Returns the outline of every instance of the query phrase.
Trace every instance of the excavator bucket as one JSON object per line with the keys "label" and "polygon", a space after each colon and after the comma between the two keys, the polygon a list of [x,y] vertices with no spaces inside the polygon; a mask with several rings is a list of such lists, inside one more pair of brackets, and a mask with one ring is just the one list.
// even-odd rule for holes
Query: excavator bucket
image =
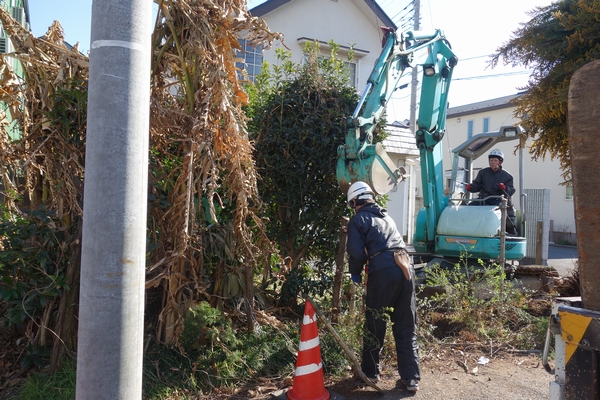
{"label": "excavator bucket", "polygon": [[362,181],[368,184],[377,194],[381,195],[387,193],[403,180],[405,171],[402,167],[397,168],[394,163],[387,154],[380,143],[367,145],[362,157],[350,160],[339,156],[336,173],[338,182],[343,193],[347,193],[349,187],[353,182]]}

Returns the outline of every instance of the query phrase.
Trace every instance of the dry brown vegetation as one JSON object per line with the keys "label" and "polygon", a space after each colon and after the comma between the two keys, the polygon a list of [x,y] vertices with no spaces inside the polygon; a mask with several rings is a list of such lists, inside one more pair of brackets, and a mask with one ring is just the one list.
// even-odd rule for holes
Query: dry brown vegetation
{"label": "dry brown vegetation", "polygon": [[[208,299],[215,307],[228,298],[235,298],[251,326],[252,302],[252,280],[253,268],[258,265],[257,255],[272,252],[256,213],[259,202],[256,187],[257,178],[242,108],[247,100],[235,63],[239,37],[246,37],[252,42],[267,47],[281,36],[269,31],[264,21],[249,16],[244,0],[211,1],[161,0],[153,35],[151,98],[149,210],[148,220],[147,309],[150,314],[149,323],[158,341],[174,343],[182,329],[182,316],[190,304]],[[31,319],[24,333],[35,346],[53,343],[55,362],[65,351],[73,351],[76,343],[76,314],[78,291],[83,182],[85,175],[86,112],[89,59],[75,48],[66,47],[60,22],[55,22],[43,37],[37,38],[20,26],[7,12],[0,8],[0,18],[17,51],[0,59],[0,100],[8,105],[8,114],[1,115],[0,164],[4,202],[12,212],[23,215],[42,206],[56,212],[61,229],[73,233],[77,239],[64,244],[70,267],[66,273],[70,288],[58,301],[48,303],[39,317]],[[10,121],[17,121],[23,138],[13,141],[8,134]],[[24,78],[19,78],[10,66],[9,57],[17,58],[24,67]]]}

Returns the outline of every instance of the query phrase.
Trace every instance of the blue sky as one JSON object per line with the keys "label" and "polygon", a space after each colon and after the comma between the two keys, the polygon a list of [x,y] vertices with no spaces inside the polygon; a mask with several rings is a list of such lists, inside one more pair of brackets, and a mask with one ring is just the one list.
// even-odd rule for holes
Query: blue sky
{"label": "blue sky", "polygon": [[[527,84],[528,74],[524,68],[499,67],[492,70],[486,67],[487,56],[503,43],[509,40],[511,34],[521,23],[530,20],[526,12],[537,6],[549,5],[552,0],[505,0],[498,2],[483,0],[421,0],[421,30],[442,29],[445,33],[459,59],[451,86],[449,98],[451,107],[508,95],[516,93],[518,88]],[[43,35],[54,20],[59,20],[64,30],[66,40],[72,44],[80,41],[80,50],[85,53],[89,49],[92,0],[29,0],[29,8],[32,32],[37,36]],[[401,17],[410,13],[409,0],[377,0],[390,17],[398,24]],[[396,119],[402,119],[408,106],[408,91],[399,91],[393,105],[392,114],[396,113]],[[259,4],[265,0],[248,0],[249,9]]]}
{"label": "blue sky", "polygon": [[91,21],[91,12],[92,0],[28,0],[31,26],[32,33],[37,36],[43,35],[54,20],[58,20],[61,24],[65,33],[65,37],[66,41],[73,45],[77,42],[80,42],[80,49],[85,53],[89,48]]}

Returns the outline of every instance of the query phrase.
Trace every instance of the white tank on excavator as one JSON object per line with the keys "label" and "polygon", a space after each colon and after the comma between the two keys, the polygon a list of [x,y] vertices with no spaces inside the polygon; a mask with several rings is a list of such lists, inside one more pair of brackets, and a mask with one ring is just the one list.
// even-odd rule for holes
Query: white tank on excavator
{"label": "white tank on excavator", "polygon": [[442,211],[437,228],[437,235],[457,236],[478,237],[484,238],[498,236],[501,225],[501,212],[499,206],[449,205]]}

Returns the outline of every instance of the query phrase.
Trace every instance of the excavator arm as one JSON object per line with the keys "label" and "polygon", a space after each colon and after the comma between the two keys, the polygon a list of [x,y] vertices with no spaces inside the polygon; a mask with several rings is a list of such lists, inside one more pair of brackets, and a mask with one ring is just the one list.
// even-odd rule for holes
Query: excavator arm
{"label": "excavator arm", "polygon": [[423,67],[423,84],[420,97],[418,129],[417,142],[419,148],[432,149],[444,134],[447,96],[453,68],[457,62],[457,58],[452,52],[442,32],[438,30],[429,33],[421,32],[407,32],[400,35],[388,28],[384,28],[385,36],[384,46],[369,78],[362,96],[353,114],[348,120],[348,131],[345,144],[338,147],[337,179],[342,191],[346,192],[351,183],[358,181],[366,181],[378,195],[386,193],[403,180],[403,171],[397,168],[387,154],[380,143],[373,143],[373,131],[394,91],[398,88],[400,79],[407,68]]}

